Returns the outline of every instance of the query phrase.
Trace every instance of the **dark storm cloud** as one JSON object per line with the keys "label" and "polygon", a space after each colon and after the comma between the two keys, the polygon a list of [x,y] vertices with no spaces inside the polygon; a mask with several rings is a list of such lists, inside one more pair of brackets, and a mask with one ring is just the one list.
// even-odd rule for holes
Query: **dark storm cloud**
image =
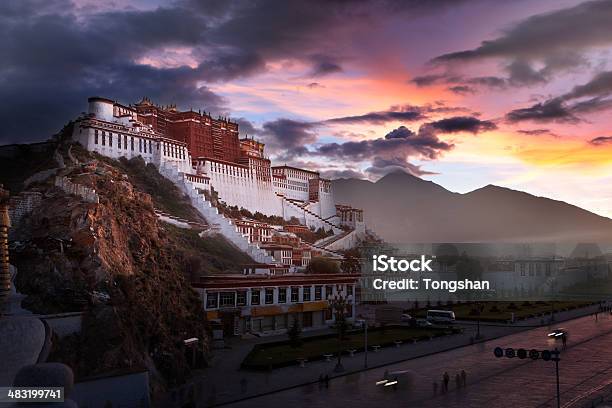
{"label": "dark storm cloud", "polygon": [[491,121],[485,120],[481,120],[475,117],[469,116],[457,116],[443,119],[427,124],[432,128],[443,133],[448,133],[467,132],[475,134],[478,133],[497,129],[497,126]]}
{"label": "dark storm cloud", "polygon": [[[7,102],[0,112],[0,120],[5,124],[0,131],[0,143],[45,139],[85,108],[87,96],[100,95],[130,103],[146,94],[160,104],[177,103],[181,109],[191,107],[216,112],[227,112],[225,101],[210,90],[209,84],[255,75],[265,70],[269,62],[284,61],[299,61],[307,65],[314,77],[341,71],[346,58],[344,51],[350,51],[353,30],[383,23],[388,15],[418,15],[454,5],[452,1],[426,2],[416,0],[398,3],[391,1],[262,1],[256,2],[179,0],[154,9],[100,7],[92,6],[79,8],[74,2],[67,0],[23,0],[0,2],[0,99]],[[190,51],[196,67],[143,66],[143,58],[158,62],[165,50],[183,46]],[[32,120],[32,112],[36,112],[36,120]]]}
{"label": "dark storm cloud", "polygon": [[605,145],[612,144],[612,136],[601,136],[593,139],[588,142],[591,144],[597,146],[601,146]]}

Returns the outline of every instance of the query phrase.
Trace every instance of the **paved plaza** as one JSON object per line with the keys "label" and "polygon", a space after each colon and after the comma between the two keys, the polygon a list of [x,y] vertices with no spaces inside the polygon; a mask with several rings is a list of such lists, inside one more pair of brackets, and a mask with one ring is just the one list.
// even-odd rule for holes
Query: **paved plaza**
{"label": "paved plaza", "polygon": [[[324,394],[341,383],[359,384],[360,378],[369,378],[363,385],[359,385],[360,389],[368,388],[371,378],[381,378],[385,370],[390,371],[396,370],[395,365],[387,366],[403,360],[408,368],[418,358],[429,355],[427,365],[437,361],[434,372],[441,371],[430,378],[420,378],[406,373],[405,378],[412,378],[413,395],[418,388],[424,389],[422,397],[431,397],[433,378],[440,377],[444,371],[442,362],[448,360],[448,350],[454,350],[449,353],[486,353],[482,351],[497,342],[481,343],[468,347],[477,329],[475,323],[463,323],[464,333],[411,344],[404,344],[398,348],[392,347],[384,348],[376,353],[369,351],[368,356],[368,369],[364,373],[364,352],[356,353],[354,357],[343,357],[343,362],[346,372],[338,379],[333,371],[336,362],[316,361],[308,362],[305,367],[294,366],[268,371],[247,371],[239,369],[241,362],[251,349],[255,343],[267,342],[287,337],[234,341],[230,343],[231,348],[215,351],[215,357],[210,368],[203,370],[195,381],[196,387],[200,389],[198,401],[203,406],[226,404],[268,393],[276,392],[268,397],[255,398],[250,401],[255,404],[263,398],[274,398],[286,395],[300,396],[307,390],[310,394],[314,386],[315,395]],[[481,333],[488,339],[498,338],[509,335],[532,330],[541,324],[541,318],[536,318],[513,325],[481,325]],[[556,315],[558,320],[575,318],[595,310],[594,308],[562,312]],[[327,374],[332,378],[329,389],[318,389],[317,381],[319,376]],[[471,367],[475,362],[468,362],[464,367]],[[470,375],[470,380],[475,380],[476,376]],[[244,401],[245,406],[249,406],[249,401]],[[295,387],[285,392],[288,387]],[[467,372],[473,369],[464,368]],[[541,327],[540,331],[548,329]],[[308,383],[315,384],[301,386]],[[487,357],[493,356],[490,352]],[[375,369],[380,366],[387,367]]]}
{"label": "paved plaza", "polygon": [[[228,406],[239,408],[269,406],[314,407],[346,406],[357,407],[387,406],[454,407],[556,407],[555,393],[556,387],[554,363],[540,360],[495,358],[492,351],[496,346],[504,347],[550,349],[562,346],[561,342],[548,339],[549,327],[540,327],[489,341],[337,378],[331,380],[329,386],[309,385],[242,401]],[[612,380],[612,317],[600,315],[597,320],[592,316],[582,317],[562,324],[570,333],[567,348],[561,353],[560,374],[561,404],[565,407],[576,407],[589,406],[591,401],[603,393],[609,393]],[[398,376],[397,387],[376,386],[376,382],[384,378],[386,372],[389,377]],[[467,387],[456,388],[454,376],[462,370],[467,371]],[[450,377],[449,392],[441,393],[442,374],[446,371]],[[438,392],[434,395],[434,382],[438,383]]]}

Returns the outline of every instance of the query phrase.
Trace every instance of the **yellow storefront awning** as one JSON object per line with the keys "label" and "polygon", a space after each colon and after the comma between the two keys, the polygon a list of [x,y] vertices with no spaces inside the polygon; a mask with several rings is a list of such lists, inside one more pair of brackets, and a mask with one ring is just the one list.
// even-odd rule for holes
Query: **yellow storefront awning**
{"label": "yellow storefront awning", "polygon": [[317,301],[315,302],[308,302],[303,304],[303,310],[304,312],[313,311],[318,311],[325,310],[329,308],[329,305],[327,301]]}

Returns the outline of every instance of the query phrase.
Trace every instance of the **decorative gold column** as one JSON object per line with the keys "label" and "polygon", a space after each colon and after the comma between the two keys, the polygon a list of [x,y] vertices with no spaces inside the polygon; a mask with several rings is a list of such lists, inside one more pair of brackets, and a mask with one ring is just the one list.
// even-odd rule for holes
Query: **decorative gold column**
{"label": "decorative gold column", "polygon": [[8,228],[10,227],[9,208],[9,191],[3,188],[3,184],[0,184],[0,309],[1,311],[10,294],[11,278],[9,268],[8,233]]}

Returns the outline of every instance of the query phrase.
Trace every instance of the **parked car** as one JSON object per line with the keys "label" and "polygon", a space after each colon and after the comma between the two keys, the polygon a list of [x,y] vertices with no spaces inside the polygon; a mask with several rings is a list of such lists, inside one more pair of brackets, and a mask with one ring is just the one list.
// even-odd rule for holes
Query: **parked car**
{"label": "parked car", "polygon": [[451,324],[455,322],[455,315],[453,311],[443,310],[428,310],[426,320],[432,323],[445,324]]}
{"label": "parked car", "polygon": [[421,327],[430,327],[434,325],[429,321],[425,319],[419,319],[417,320],[416,321],[416,326]]}

